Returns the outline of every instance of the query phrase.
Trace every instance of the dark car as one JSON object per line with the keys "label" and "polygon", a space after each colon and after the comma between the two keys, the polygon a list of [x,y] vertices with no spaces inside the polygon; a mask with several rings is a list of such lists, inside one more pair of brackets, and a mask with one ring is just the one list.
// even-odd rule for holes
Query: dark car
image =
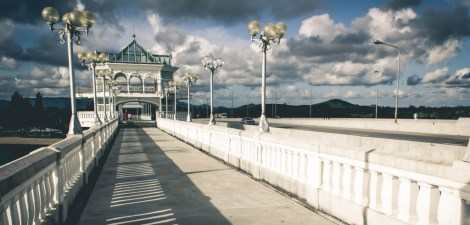
{"label": "dark car", "polygon": [[255,125],[255,122],[253,118],[245,117],[241,119],[241,123],[247,125]]}

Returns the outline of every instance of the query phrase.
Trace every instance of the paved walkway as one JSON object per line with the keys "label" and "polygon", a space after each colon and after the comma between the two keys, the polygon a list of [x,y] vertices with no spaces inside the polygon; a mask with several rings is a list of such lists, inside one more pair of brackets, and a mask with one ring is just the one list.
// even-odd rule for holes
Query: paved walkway
{"label": "paved walkway", "polygon": [[120,131],[94,189],[79,222],[80,225],[121,224],[175,224],[206,225],[215,224],[219,225],[232,224],[275,225],[279,224],[292,225],[300,224],[329,225],[333,223],[305,208],[268,187],[185,144],[155,128],[125,128]]}

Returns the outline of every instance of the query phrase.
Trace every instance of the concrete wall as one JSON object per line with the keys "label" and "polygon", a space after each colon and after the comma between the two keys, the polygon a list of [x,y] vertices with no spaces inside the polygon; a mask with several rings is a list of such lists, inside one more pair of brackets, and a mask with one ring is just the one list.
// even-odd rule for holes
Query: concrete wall
{"label": "concrete wall", "polygon": [[311,125],[331,127],[351,128],[362,129],[367,129],[389,131],[412,132],[436,134],[444,134],[453,135],[470,136],[470,118],[460,118],[457,120],[436,120],[420,119],[416,120],[412,119],[399,119],[398,123],[394,123],[393,119],[365,119],[343,118],[322,119],[312,118],[282,118],[280,119],[269,119],[269,122],[285,124],[306,125]]}
{"label": "concrete wall", "polygon": [[469,207],[466,202],[470,200],[470,164],[460,160],[465,152],[465,147],[449,147],[410,142],[378,140],[354,136],[272,128],[271,133],[259,133],[257,127],[246,126],[244,130],[162,119],[157,119],[158,127],[188,143],[250,174],[255,178],[262,180],[289,193],[306,202],[316,209],[323,211],[350,224],[382,225],[386,224],[455,225],[470,224]]}

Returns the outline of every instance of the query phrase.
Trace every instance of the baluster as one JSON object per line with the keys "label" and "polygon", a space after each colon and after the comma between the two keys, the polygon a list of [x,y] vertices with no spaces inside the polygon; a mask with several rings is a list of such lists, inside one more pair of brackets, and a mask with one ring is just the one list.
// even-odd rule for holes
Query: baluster
{"label": "baluster", "polygon": [[35,203],[35,221],[37,221],[37,223],[40,223],[41,219],[43,218],[42,215],[41,201],[40,192],[40,188],[39,183],[37,180],[33,182],[35,183],[34,184],[33,188]]}
{"label": "baluster", "polygon": [[39,180],[39,187],[41,203],[40,211],[42,216],[41,215],[42,220],[44,220],[46,216],[47,199],[44,182],[44,177],[41,177]]}
{"label": "baluster", "polygon": [[323,174],[322,189],[329,192],[331,191],[331,186],[332,186],[331,182],[332,178],[332,165],[331,161],[326,159],[326,160],[323,161]]}
{"label": "baluster", "polygon": [[1,224],[6,225],[12,225],[11,217],[9,213],[8,214],[8,209],[6,205],[2,205],[4,206],[1,206],[0,211],[1,209],[0,214],[0,220]]}
{"label": "baluster", "polygon": [[398,191],[399,183],[397,177],[393,177],[395,176],[389,174],[383,173],[382,175],[383,181],[382,194],[383,212],[388,215],[392,215],[396,213],[398,196]]}
{"label": "baluster", "polygon": [[342,167],[341,163],[335,161],[335,162],[332,163],[333,167],[332,168],[332,192],[339,195],[341,193],[341,189],[342,171]]}
{"label": "baluster", "polygon": [[17,225],[21,224],[21,216],[19,211],[20,209],[18,205],[19,204],[18,200],[19,201],[18,195],[15,195],[11,201],[10,204],[11,220],[11,224],[13,225]]}
{"label": "baluster", "polygon": [[368,190],[369,182],[369,173],[363,168],[359,167],[355,167],[354,172],[355,170],[354,191],[354,198],[356,203],[362,206],[367,206],[368,202],[368,196],[369,188]]}
{"label": "baluster", "polygon": [[415,221],[416,217],[416,203],[418,192],[418,187],[417,183],[410,180],[406,178],[400,177],[399,180],[399,184],[398,207],[398,218],[404,222],[411,223]]}
{"label": "baluster", "polygon": [[343,164],[343,180],[342,178],[343,186],[343,197],[346,199],[351,199],[353,194],[354,188],[353,184],[354,178],[353,168],[352,166],[347,164]]}
{"label": "baluster", "polygon": [[26,191],[25,190],[21,190],[23,191],[20,191],[18,200],[19,202],[19,206],[20,212],[19,210],[19,215],[21,218],[21,224],[22,224],[26,225],[28,220],[28,216],[27,199]]}
{"label": "baluster", "polygon": [[33,189],[30,184],[27,189],[28,201],[29,199],[28,203],[29,215],[28,224],[33,224],[33,223],[37,224],[36,221],[36,217],[35,219],[36,213],[35,205],[34,200],[35,202],[34,196]]}
{"label": "baluster", "polygon": [[437,224],[437,212],[439,197],[439,191],[436,187],[426,183],[418,183],[419,186],[418,197],[416,205],[417,213],[417,225],[422,225]]}
{"label": "baluster", "polygon": [[463,218],[464,220],[464,206],[463,201],[461,198],[458,190],[442,187],[438,188],[441,192],[438,209],[438,215],[437,213],[439,225],[463,225],[464,223]]}
{"label": "baluster", "polygon": [[382,174],[376,171],[370,170],[370,189],[369,194],[370,192],[369,201],[369,206],[373,209],[380,211],[381,209],[382,201],[381,197],[382,193],[382,185],[383,183],[382,178]]}

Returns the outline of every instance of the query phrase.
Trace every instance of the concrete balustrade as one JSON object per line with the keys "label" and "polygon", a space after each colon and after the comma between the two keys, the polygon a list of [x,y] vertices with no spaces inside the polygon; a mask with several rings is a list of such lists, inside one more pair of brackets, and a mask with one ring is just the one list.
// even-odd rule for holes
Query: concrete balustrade
{"label": "concrete balustrade", "polygon": [[[435,146],[409,141],[395,141],[385,142],[386,147],[376,148],[377,143],[366,138],[340,134],[323,134],[319,132],[299,131],[275,128],[268,133],[259,133],[256,127],[248,126],[241,130],[218,126],[212,126],[158,118],[157,123],[159,128],[200,149],[250,174],[255,178],[262,180],[295,196],[315,208],[331,215],[350,224],[381,225],[385,224],[456,225],[470,224],[467,200],[470,201],[470,164],[461,160],[467,148],[456,146],[443,148],[439,145]],[[451,156],[443,159],[436,159],[448,151]],[[421,153],[407,154],[413,151]]]}
{"label": "concrete balustrade", "polygon": [[47,147],[40,148],[21,158],[0,167],[0,225],[20,225],[41,224],[47,221],[59,223],[66,221],[68,214],[68,209],[75,200],[77,195],[83,186],[87,184],[89,175],[96,165],[116,133],[118,126],[118,120],[113,120],[104,125],[87,130],[81,135],[72,136]]}

